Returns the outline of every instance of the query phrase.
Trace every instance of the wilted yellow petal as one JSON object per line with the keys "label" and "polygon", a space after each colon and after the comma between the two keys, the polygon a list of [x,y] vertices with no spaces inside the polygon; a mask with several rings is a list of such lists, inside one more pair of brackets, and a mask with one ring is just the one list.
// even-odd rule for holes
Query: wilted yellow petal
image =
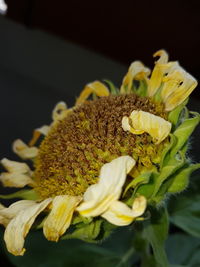
{"label": "wilted yellow petal", "polygon": [[80,202],[81,201],[81,197],[77,196],[59,195],[61,196],[56,196],[53,200],[52,205],[52,209],[50,213],[44,223],[43,227],[43,231],[46,238],[51,241],[58,241],[59,237],[64,234],[67,229],[70,225],[73,214],[75,209]]}
{"label": "wilted yellow petal", "polygon": [[23,248],[24,244],[25,238],[29,231],[37,216],[49,205],[52,200],[51,199],[47,199],[39,203],[33,203],[28,207],[20,211],[9,223],[6,228],[4,236],[4,240],[5,240],[8,251],[16,256],[19,255],[23,255],[25,251],[25,248]]}
{"label": "wilted yellow petal", "polygon": [[71,109],[67,109],[67,106],[65,102],[59,102],[59,104],[58,102],[53,110],[52,114],[52,118],[54,122],[62,119],[69,113]]}
{"label": "wilted yellow petal", "polygon": [[165,104],[165,110],[168,111],[172,110],[183,102],[191,93],[195,88],[197,86],[197,82],[196,79],[179,66],[178,66],[171,71],[170,71],[168,75],[163,79],[163,87],[161,93],[162,100]]}
{"label": "wilted yellow petal", "polygon": [[146,208],[147,202],[145,197],[144,196],[140,196],[135,199],[131,210],[127,205],[120,201],[114,201],[106,212],[101,215],[104,218],[111,223],[118,226],[123,226],[128,225],[134,221],[135,219],[143,214]]}
{"label": "wilted yellow petal", "polygon": [[31,140],[29,143],[29,146],[33,146],[37,141],[41,134],[43,134],[45,136],[47,135],[50,129],[50,126],[44,125],[43,126],[34,130],[32,139]]}
{"label": "wilted yellow petal", "polygon": [[2,182],[4,186],[9,187],[15,187],[19,188],[29,185],[33,186],[34,184],[34,182],[31,177],[32,172],[31,171],[27,164],[9,160],[5,158],[1,160],[1,163],[8,172],[1,173],[0,177],[0,181]]}
{"label": "wilted yellow petal", "polygon": [[[129,117],[124,117],[122,120],[122,127],[125,131],[129,131],[135,134],[140,134],[142,133],[137,133],[137,131],[146,132],[152,137],[154,142],[158,144],[164,140],[169,134],[171,130],[171,123],[160,117],[152,114],[148,112],[134,110],[131,114],[129,118],[131,123],[125,118]],[[126,125],[129,123],[129,126]]]}
{"label": "wilted yellow petal", "polygon": [[107,96],[109,95],[109,91],[107,87],[102,83],[98,81],[94,81],[94,82],[87,84],[84,88],[80,95],[77,99],[76,101],[76,105],[83,103],[92,93],[94,93],[98,96]]}
{"label": "wilted yellow petal", "polygon": [[162,49],[158,51],[153,54],[153,57],[159,57],[159,59],[154,63],[165,64],[168,62],[168,57],[169,59],[168,53],[164,50]]}
{"label": "wilted yellow petal", "polygon": [[22,140],[18,139],[19,140],[15,140],[13,144],[13,150],[17,155],[23,159],[32,159],[36,157],[38,153],[38,148],[34,147],[30,147],[25,144]]}
{"label": "wilted yellow petal", "polygon": [[130,66],[127,73],[123,79],[122,85],[120,89],[120,93],[130,93],[131,91],[132,85],[134,80],[147,80],[147,78],[150,73],[150,69],[144,66],[142,62],[138,61],[134,61]]}
{"label": "wilted yellow petal", "polygon": [[109,163],[107,163],[101,168],[99,182],[96,184],[90,186],[86,191],[83,197],[84,201],[77,209],[82,216],[88,217],[92,216],[92,217],[100,215],[106,211],[113,201],[117,200],[120,196],[122,188],[125,182],[127,175],[134,166],[135,164],[135,160],[129,156],[122,156],[116,159],[115,159]]}

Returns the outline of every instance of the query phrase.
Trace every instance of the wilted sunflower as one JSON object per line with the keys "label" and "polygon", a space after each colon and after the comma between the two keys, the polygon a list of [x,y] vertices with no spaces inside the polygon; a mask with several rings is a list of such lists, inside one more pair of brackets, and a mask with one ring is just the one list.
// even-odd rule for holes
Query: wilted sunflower
{"label": "wilted sunflower", "polygon": [[[44,236],[49,240],[56,241],[66,232],[65,238],[80,238],[87,241],[96,240],[106,237],[106,227],[113,225],[120,226],[128,225],[137,220],[142,220],[145,216],[144,212],[151,205],[155,206],[165,199],[167,194],[179,192],[187,187],[189,174],[200,166],[192,163],[186,156],[189,137],[199,122],[199,114],[187,110],[186,105],[189,95],[197,85],[197,81],[180,66],[178,62],[168,62],[168,55],[163,49],[153,55],[159,57],[150,77],[150,70],[139,61],[133,62],[124,78],[120,89],[116,88],[110,81],[103,83],[96,81],[86,85],[76,102],[75,106],[69,109],[64,102],[58,103],[53,111],[53,123],[49,126],[43,126],[35,130],[29,146],[20,140],[16,140],[13,145],[14,152],[23,159],[33,160],[33,170],[25,163],[12,161],[5,158],[1,160],[2,165],[8,171],[1,174],[0,179],[4,186],[21,188],[28,185],[31,189],[23,190],[9,196],[23,198],[8,207],[0,206],[0,223],[6,227],[4,238],[9,252],[15,255],[23,255],[25,251],[24,246],[24,239],[37,218],[36,227],[43,227]],[[41,142],[40,135],[45,136]],[[87,100],[92,95],[93,99]]]}

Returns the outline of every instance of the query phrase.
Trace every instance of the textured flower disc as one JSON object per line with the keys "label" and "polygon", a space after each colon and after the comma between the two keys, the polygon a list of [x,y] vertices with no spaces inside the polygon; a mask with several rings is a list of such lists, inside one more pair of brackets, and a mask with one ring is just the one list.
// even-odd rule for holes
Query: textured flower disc
{"label": "textured flower disc", "polygon": [[129,116],[133,110],[142,110],[166,118],[166,114],[163,111],[163,106],[160,104],[156,104],[147,98],[142,98],[133,94],[125,95],[102,97],[96,100],[88,101],[74,108],[67,114],[65,118],[56,123],[40,145],[39,154],[35,162],[35,179],[37,183],[36,189],[42,198],[64,194],[75,195],[82,195],[89,186],[97,182],[100,169],[104,164],[122,155],[129,155],[136,159],[137,163],[131,174],[134,178],[142,168],[148,169],[159,162],[160,154],[165,143],[164,141],[159,145],[154,144],[151,137],[146,133],[140,135],[136,135],[126,132],[122,128],[122,120],[123,116]]}

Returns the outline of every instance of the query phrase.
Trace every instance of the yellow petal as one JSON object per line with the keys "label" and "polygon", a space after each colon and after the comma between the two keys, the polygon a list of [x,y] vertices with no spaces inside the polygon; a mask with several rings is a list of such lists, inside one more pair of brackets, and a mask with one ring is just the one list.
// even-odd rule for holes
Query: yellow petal
{"label": "yellow petal", "polygon": [[143,79],[147,80],[148,75],[150,74],[150,69],[149,69],[143,65],[143,63],[139,61],[134,61],[130,66],[127,73],[123,79],[122,85],[120,89],[120,93],[130,93],[131,91],[132,85],[134,80],[143,80]]}
{"label": "yellow petal", "polygon": [[0,180],[2,183],[4,187],[11,187],[22,188],[27,185],[34,186],[35,184],[33,180],[32,180],[30,176],[24,174],[12,173],[2,173],[0,176]]}
{"label": "yellow petal", "polygon": [[29,143],[29,146],[33,146],[37,141],[41,134],[43,134],[45,136],[47,135],[50,129],[50,126],[44,125],[43,126],[34,130],[32,139],[31,140]]}
{"label": "yellow petal", "polygon": [[179,105],[190,95],[197,85],[197,83],[196,79],[179,66],[178,66],[171,71],[170,71],[168,75],[163,79],[164,84],[161,93],[162,100],[165,104],[165,110],[168,111],[172,110]]}
{"label": "yellow petal", "polygon": [[8,172],[7,173],[5,172],[0,175],[0,180],[3,184],[4,186],[9,187],[15,187],[19,188],[23,187],[27,185],[33,186],[35,184],[31,176],[32,173],[27,164],[9,160],[5,158],[1,160],[1,163]]}
{"label": "yellow petal", "polygon": [[107,87],[102,83],[98,81],[95,81],[91,83],[86,85],[80,95],[77,99],[76,101],[76,105],[83,103],[92,93],[94,93],[98,96],[109,96],[109,91]]}
{"label": "yellow petal", "polygon": [[25,163],[18,162],[9,160],[6,158],[4,158],[0,161],[2,165],[8,172],[13,173],[18,173],[22,174],[29,173],[30,171],[30,170],[29,166]]}
{"label": "yellow petal", "polygon": [[4,236],[4,239],[6,243],[7,248],[9,252],[16,256],[19,255],[23,255],[25,251],[24,244],[25,238],[29,231],[37,216],[49,205],[52,200],[51,199],[47,199],[40,203],[33,203],[28,207],[20,211],[9,223],[6,228]]}
{"label": "yellow petal", "polygon": [[67,109],[67,106],[65,102],[59,102],[59,104],[58,102],[53,110],[52,114],[52,118],[54,122],[62,119],[66,116],[67,113],[69,113],[70,109]]}
{"label": "yellow petal", "polygon": [[127,205],[120,201],[114,201],[106,212],[102,214],[103,219],[104,218],[111,223],[118,226],[123,226],[128,225],[134,221],[135,219],[143,214],[146,208],[147,202],[145,197],[141,196],[135,199],[131,210]]}
{"label": "yellow petal", "polygon": [[17,155],[23,159],[32,159],[36,157],[38,153],[38,148],[34,147],[30,147],[25,144],[22,140],[18,139],[19,140],[15,140],[13,144],[13,150]]}
{"label": "yellow petal", "polygon": [[[147,112],[134,110],[131,114],[129,118],[131,121],[131,126],[128,120],[123,118],[122,121],[122,126],[125,131],[129,131],[135,134],[137,134],[136,130],[137,131],[146,132],[152,137],[154,142],[158,144],[164,140],[169,134],[171,130],[171,123],[158,116],[152,114]],[[127,123],[129,123],[129,126],[127,126]]]}
{"label": "yellow petal", "polygon": [[165,50],[159,50],[153,55],[154,57],[159,56],[160,58],[155,62],[155,66],[152,72],[148,85],[148,95],[149,97],[153,97],[160,87],[162,83],[164,75],[167,73],[176,66],[177,66],[178,62],[168,62],[168,55]]}
{"label": "yellow petal", "polygon": [[43,231],[46,238],[51,241],[58,241],[59,237],[64,234],[67,229],[70,225],[73,214],[75,209],[80,202],[82,197],[76,196],[60,195],[62,196],[56,196],[53,200],[52,205],[52,209],[50,213],[44,223],[43,227]]}
{"label": "yellow petal", "polygon": [[113,201],[117,200],[120,197],[122,188],[125,182],[127,175],[134,166],[135,164],[135,160],[129,156],[122,156],[116,159],[115,159],[109,163],[107,163],[101,168],[99,182],[96,184],[90,186],[86,191],[84,195],[84,201],[77,209],[82,216],[88,217],[92,216],[92,217],[100,215],[106,211]]}

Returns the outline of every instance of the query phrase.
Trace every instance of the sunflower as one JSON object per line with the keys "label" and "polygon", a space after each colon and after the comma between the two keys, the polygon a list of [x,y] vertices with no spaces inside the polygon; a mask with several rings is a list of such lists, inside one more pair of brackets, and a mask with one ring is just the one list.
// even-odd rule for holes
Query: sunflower
{"label": "sunflower", "polygon": [[124,226],[145,218],[148,207],[160,205],[168,195],[182,191],[187,187],[190,173],[199,167],[199,164],[192,164],[186,153],[188,145],[188,139],[199,122],[199,114],[187,111],[186,104],[189,96],[197,85],[197,81],[180,66],[178,62],[168,62],[168,55],[163,49],[153,55],[158,58],[150,77],[150,70],[139,61],[133,62],[123,80],[121,87],[117,88],[109,81],[101,82],[97,81],[87,84],[77,99],[74,107],[68,109],[64,102],[58,103],[53,111],[51,125],[45,125],[35,130],[28,146],[21,140],[16,140],[13,145],[13,150],[21,159],[30,161],[31,165],[23,162],[16,162],[5,158],[0,161],[6,171],[1,174],[0,179],[4,186],[20,188],[29,187],[29,188],[1,198],[22,198],[8,207],[0,206],[0,223],[5,226],[4,238],[8,251],[15,255],[23,255],[25,251],[24,244],[26,236],[33,225],[37,228],[43,228],[43,232],[46,238],[51,241],[57,241],[61,238],[80,238],[86,241],[99,241],[101,236],[106,237],[106,224],[112,226]]}

